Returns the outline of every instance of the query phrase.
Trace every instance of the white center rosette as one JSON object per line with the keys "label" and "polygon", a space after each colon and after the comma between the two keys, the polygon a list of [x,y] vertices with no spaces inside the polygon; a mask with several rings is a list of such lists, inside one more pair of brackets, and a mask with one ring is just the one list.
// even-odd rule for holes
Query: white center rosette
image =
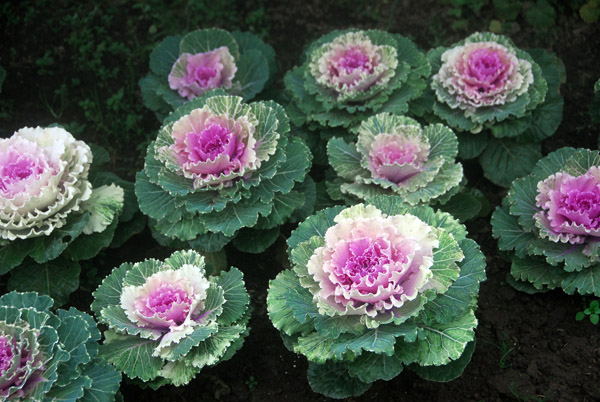
{"label": "white center rosette", "polygon": [[54,229],[62,227],[65,223],[69,214],[80,210],[80,204],[89,199],[92,193],[91,185],[87,178],[92,158],[91,150],[84,142],[76,140],[70,133],[60,127],[46,128],[31,128],[25,127],[14,133],[12,137],[0,140],[0,216],[0,238],[10,240],[31,238],[50,234]]}
{"label": "white center rosette", "polygon": [[142,286],[124,286],[120,300],[120,304],[130,321],[143,328],[153,330],[154,334],[162,337],[159,344],[154,351],[153,355],[158,356],[161,349],[179,341],[192,333],[195,327],[204,323],[204,318],[209,312],[200,313],[204,311],[204,303],[210,283],[204,275],[203,271],[198,266],[187,264],[176,270],[169,269],[158,272],[148,277]]}

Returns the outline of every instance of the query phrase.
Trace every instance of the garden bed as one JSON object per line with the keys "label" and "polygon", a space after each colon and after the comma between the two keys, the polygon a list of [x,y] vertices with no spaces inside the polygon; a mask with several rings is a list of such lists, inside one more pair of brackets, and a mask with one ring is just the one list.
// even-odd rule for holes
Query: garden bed
{"label": "garden bed", "polygon": [[[280,69],[273,95],[281,94],[283,73],[297,64],[304,46],[328,31],[350,27],[383,29],[409,36],[422,48],[451,44],[475,30],[487,30],[495,15],[489,3],[476,14],[448,15],[449,6],[434,2],[391,1],[373,5],[366,1],[315,2],[200,2],[193,11],[199,15],[177,18],[175,11],[181,5],[181,13],[191,12],[183,1],[170,8],[158,2],[113,4],[103,11],[76,3],[54,7],[52,2],[5,4],[0,9],[0,63],[8,73],[0,94],[1,135],[8,138],[19,127],[62,123],[83,139],[107,147],[112,157],[112,170],[131,180],[142,166],[145,146],[161,125],[142,105],[136,82],[146,74],[149,51],[162,36],[200,27],[216,26],[228,29],[252,29],[275,48]],[[476,350],[462,377],[448,383],[427,382],[408,370],[389,382],[378,381],[365,395],[348,400],[409,401],[600,401],[600,353],[599,328],[588,321],[575,321],[576,312],[582,311],[593,298],[567,295],[560,290],[533,295],[518,292],[505,283],[510,264],[498,250],[488,217],[466,223],[471,237],[479,243],[487,259],[487,280],[481,286],[477,315]],[[261,256],[242,253],[228,246],[228,263],[243,270],[254,310],[250,323],[251,331],[242,349],[231,360],[205,370],[186,387],[164,386],[157,390],[143,389],[125,379],[120,387],[125,400],[166,401],[322,401],[327,399],[311,391],[306,379],[306,359],[287,350],[267,316],[266,299],[268,284],[282,268],[285,245],[283,236]],[[575,10],[559,8],[553,25],[543,31],[520,17],[506,27],[507,33],[520,48],[542,47],[555,52],[566,65],[567,81],[561,88],[565,103],[562,122],[555,135],[543,143],[544,154],[565,146],[596,148],[600,127],[591,125],[588,112],[594,82],[600,77],[600,23],[584,24]],[[70,304],[89,312],[92,291],[114,266],[151,257],[165,258],[171,251],[157,245],[147,228],[119,249],[104,252],[82,265],[81,287],[71,297]],[[467,162],[464,169],[470,185],[479,188],[495,208],[507,191],[486,181],[477,163]],[[281,232],[288,235],[293,227],[287,227]]]}

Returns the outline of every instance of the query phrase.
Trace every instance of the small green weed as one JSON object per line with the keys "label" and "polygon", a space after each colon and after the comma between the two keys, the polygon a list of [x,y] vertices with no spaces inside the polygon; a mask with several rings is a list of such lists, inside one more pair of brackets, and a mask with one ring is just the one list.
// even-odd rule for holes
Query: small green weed
{"label": "small green weed", "polygon": [[600,304],[598,300],[592,300],[586,309],[577,313],[575,318],[578,322],[584,320],[586,316],[589,316],[589,319],[592,324],[597,325],[600,320]]}
{"label": "small green weed", "polygon": [[254,376],[250,376],[245,382],[251,392],[258,384],[258,381],[256,380]]}

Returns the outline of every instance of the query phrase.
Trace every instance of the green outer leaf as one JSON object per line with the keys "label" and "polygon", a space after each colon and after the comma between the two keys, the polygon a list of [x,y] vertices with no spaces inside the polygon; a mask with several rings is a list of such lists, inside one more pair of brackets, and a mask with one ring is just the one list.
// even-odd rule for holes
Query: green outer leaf
{"label": "green outer leaf", "polygon": [[307,377],[310,386],[313,391],[331,398],[341,399],[351,397],[357,397],[361,395],[370,388],[371,384],[360,381],[358,378],[350,376],[343,364],[337,363],[317,364],[309,362]]}
{"label": "green outer leaf", "polygon": [[454,195],[449,200],[439,207],[443,211],[452,215],[462,223],[477,216],[482,208],[482,204],[476,196],[465,191],[461,191]]}
{"label": "green outer leaf", "polygon": [[279,236],[280,232],[279,227],[276,227],[269,229],[242,228],[234,238],[232,243],[239,251],[257,254],[264,252],[272,245],[273,245]]}
{"label": "green outer leaf", "polygon": [[498,239],[498,249],[505,251],[514,250],[518,256],[524,257],[527,253],[527,248],[530,242],[534,241],[537,237],[532,233],[524,230],[518,221],[517,217],[510,214],[507,206],[503,203],[502,207],[497,207],[491,218],[492,230],[492,234],[494,238]]}
{"label": "green outer leaf", "polygon": [[43,263],[57,258],[82,232],[89,219],[89,213],[82,214],[73,214],[67,222],[65,226],[54,230],[49,236],[40,237],[36,238],[35,249],[29,254],[37,263]]}
{"label": "green outer leaf", "polygon": [[460,276],[452,284],[447,291],[439,295],[425,305],[425,314],[431,315],[436,322],[443,323],[448,323],[475,307],[479,291],[479,284],[486,279],[485,269],[486,265],[485,257],[476,242],[470,239],[464,239],[459,243],[465,257],[459,264],[460,268]]}
{"label": "green outer leaf", "polygon": [[242,56],[246,51],[253,50],[257,50],[267,59],[269,70],[270,80],[277,70],[276,55],[273,47],[263,41],[257,36],[250,32],[233,31],[231,34],[238,44],[240,53]]}
{"label": "green outer leaf", "polygon": [[269,318],[275,327],[285,334],[292,335],[309,331],[313,328],[311,324],[306,322],[302,323],[295,317],[294,312],[288,305],[288,295],[290,289],[297,289],[301,288],[297,278],[293,271],[289,270],[284,270],[277,275],[276,278],[270,281],[267,298],[267,306]]}
{"label": "green outer leaf", "polygon": [[361,381],[367,383],[371,383],[378,380],[383,380],[388,381],[394,378],[403,371],[403,363],[400,357],[396,354],[389,356],[384,354],[368,353],[364,353],[348,364],[347,363],[348,373],[351,377],[356,377]]}
{"label": "green outer leaf", "polygon": [[560,94],[556,92],[552,92],[548,91],[545,101],[532,112],[532,116],[531,123],[526,131],[516,139],[519,142],[539,142],[553,135],[558,128],[562,120],[564,102]]}
{"label": "green outer leaf", "polygon": [[238,269],[233,267],[228,271],[223,271],[217,280],[217,284],[223,289],[224,293],[225,302],[222,307],[223,311],[218,320],[219,325],[230,325],[242,318],[248,308],[250,301],[250,297],[244,286],[243,273]]}
{"label": "green outer leaf", "polygon": [[151,380],[157,376],[164,363],[162,359],[157,357],[151,357],[157,342],[133,336],[126,336],[105,342],[100,349],[100,357],[106,360],[115,366],[117,370],[124,372],[129,378],[139,378],[143,381]]}
{"label": "green outer leaf", "polygon": [[63,386],[54,385],[44,396],[44,400],[55,401],[75,402],[76,401],[83,397],[85,388],[91,387],[92,383],[91,378],[82,376],[74,379]]}
{"label": "green outer leaf", "polygon": [[533,143],[527,144],[518,144],[513,141],[507,140],[491,139],[483,153],[480,155],[479,160],[484,172],[484,176],[495,184],[504,187],[509,187],[512,181],[529,173],[541,157],[541,145]]}
{"label": "green outer leaf", "polygon": [[570,275],[558,267],[555,267],[550,265],[542,259],[529,257],[524,259],[513,255],[510,273],[515,280],[528,282],[532,284],[535,289],[540,290],[553,289],[560,286],[562,282]]}
{"label": "green outer leaf", "polygon": [[508,203],[510,204],[510,211],[511,215],[518,217],[519,224],[523,227],[524,231],[532,231],[535,226],[535,220],[532,216],[541,210],[536,205],[537,187],[538,179],[529,174],[528,176],[514,180],[506,198]]}
{"label": "green outer leaf", "polygon": [[90,364],[83,367],[82,376],[90,378],[92,382],[90,387],[85,388],[83,397],[78,401],[83,402],[111,402],[115,400],[115,395],[119,389],[119,387],[121,380],[121,373],[117,371],[109,364],[99,359],[96,359]]}
{"label": "green outer leaf", "polygon": [[0,306],[12,307],[17,309],[30,308],[40,311],[45,311],[50,309],[54,303],[53,299],[48,296],[43,295],[39,295],[35,292],[21,292],[11,291],[13,292],[6,293],[0,297]]}
{"label": "green outer leaf", "polygon": [[209,233],[211,232],[200,235],[193,240],[189,241],[188,245],[194,249],[199,251],[205,253],[217,252],[221,250],[231,241],[231,237],[227,237],[220,233]]}
{"label": "green outer leaf", "polygon": [[18,239],[10,242],[6,245],[0,247],[0,276],[6,273],[23,262],[28,255],[36,248],[36,238],[22,240]]}
{"label": "green outer leaf", "polygon": [[140,210],[146,215],[156,220],[160,220],[175,213],[177,208],[175,202],[175,198],[159,186],[151,182],[145,172],[141,171],[136,174],[135,193],[138,199]]}
{"label": "green outer leaf", "polygon": [[576,273],[571,273],[563,280],[562,285],[563,290],[568,294],[572,294],[576,292],[582,295],[593,294],[596,296],[600,296],[600,265],[597,264]]}
{"label": "green outer leaf", "polygon": [[133,264],[129,263],[123,263],[118,267],[113,269],[111,273],[107,276],[93,293],[94,299],[93,303],[91,305],[91,310],[94,312],[98,319],[100,319],[101,310],[106,307],[116,305],[120,305],[120,297],[122,292],[123,280],[127,272],[132,269]]}
{"label": "green outer leaf", "polygon": [[465,159],[472,159],[480,156],[486,147],[488,143],[488,136],[486,132],[482,133],[474,134],[467,132],[458,132],[456,133],[459,143],[459,148],[458,157]]}
{"label": "green outer leaf", "polygon": [[222,46],[227,46],[231,54],[235,60],[239,60],[239,48],[233,36],[228,32],[221,29],[211,28],[193,31],[182,37],[180,44],[180,54],[185,52],[193,54],[201,53],[210,51]]}
{"label": "green outer leaf", "polygon": [[166,81],[167,77],[170,73],[172,68],[179,56],[179,47],[182,37],[181,35],[176,35],[174,36],[169,36],[163,39],[153,50],[150,55],[150,70],[157,75]]}
{"label": "green outer leaf", "polygon": [[77,237],[66,249],[65,254],[74,261],[78,261],[90,259],[94,257],[104,248],[109,246],[113,239],[119,221],[116,217],[109,226],[100,233],[93,233],[88,235],[84,234]]}
{"label": "green outer leaf", "polygon": [[275,193],[273,200],[273,207],[270,214],[268,216],[260,218],[255,227],[257,229],[271,229],[276,228],[276,229],[287,221],[291,216],[293,212],[304,205],[306,200],[305,195],[294,190],[293,190],[286,194],[280,193]]}
{"label": "green outer leaf", "polygon": [[68,303],[69,295],[79,287],[79,277],[81,269],[80,265],[76,262],[72,262],[61,258],[42,264],[37,264],[32,261],[28,261],[12,271],[7,284],[8,290],[15,290],[21,292],[33,291],[48,295],[54,299],[56,308]]}
{"label": "green outer leaf", "polygon": [[339,176],[347,180],[353,181],[358,176],[366,173],[364,169],[361,165],[361,156],[358,152],[353,144],[349,144],[340,138],[334,137],[329,140],[327,144],[327,154],[329,162]]}
{"label": "green outer leaf", "polygon": [[191,350],[189,354],[184,358],[185,364],[190,364],[196,368],[199,369],[205,366],[209,366],[214,365],[221,361],[223,357],[227,356],[227,353],[230,348],[240,346],[237,342],[239,338],[245,336],[246,332],[246,324],[239,326],[228,326],[219,328],[219,331],[212,336],[199,343],[199,345]]}
{"label": "green outer leaf", "polygon": [[327,229],[335,224],[333,219],[345,208],[342,206],[336,206],[319,211],[314,215],[308,218],[303,222],[299,224],[297,228],[291,233],[287,241],[288,247],[288,255],[291,255],[292,250],[300,243],[310,239],[313,236],[318,236],[323,237]]}
{"label": "green outer leaf", "polygon": [[414,371],[422,378],[429,381],[446,382],[451,381],[461,376],[464,370],[469,363],[475,350],[475,340],[468,343],[462,355],[456,360],[442,366],[421,366],[417,364],[412,364],[407,367]]}
{"label": "green outer leaf", "polygon": [[[240,88],[239,95],[242,96],[245,101],[247,101],[253,98],[262,91],[269,78],[269,69],[268,62],[264,55],[259,50],[247,50],[236,63],[238,70],[235,75],[234,80],[240,84]],[[237,94],[237,91],[230,91],[234,94]]]}
{"label": "green outer leaf", "polygon": [[233,236],[236,231],[244,227],[253,227],[258,220],[259,214],[265,216],[269,214],[272,208],[272,204],[266,204],[254,199],[247,199],[234,204],[228,204],[226,208],[220,212],[216,212],[202,216],[202,222],[209,231],[214,232],[219,232],[226,236]]}
{"label": "green outer leaf", "polygon": [[419,326],[421,330],[418,341],[412,343],[400,342],[396,343],[396,353],[399,353],[403,360],[407,363],[417,362],[421,365],[426,366],[436,365],[437,366],[446,364],[453,360],[458,359],[463,353],[468,342],[471,342],[474,338],[474,329],[478,323],[472,310],[469,311],[450,323],[433,323]]}
{"label": "green outer leaf", "polygon": [[188,354],[192,348],[197,346],[199,343],[204,341],[213,335],[218,331],[218,324],[211,322],[210,324],[196,327],[193,332],[182,339],[177,343],[161,349],[160,357],[171,362],[176,362]]}

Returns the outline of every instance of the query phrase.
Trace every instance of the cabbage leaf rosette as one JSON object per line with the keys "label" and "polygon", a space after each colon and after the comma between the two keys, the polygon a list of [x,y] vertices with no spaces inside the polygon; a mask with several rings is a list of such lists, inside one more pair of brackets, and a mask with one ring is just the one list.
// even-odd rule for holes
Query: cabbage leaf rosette
{"label": "cabbage leaf rosette", "polygon": [[474,347],[475,311],[480,282],[485,279],[485,260],[476,243],[466,237],[466,228],[446,212],[435,211],[428,206],[408,207],[395,196],[378,196],[346,209],[340,206],[322,210],[301,223],[288,240],[288,253],[293,268],[282,272],[270,283],[267,300],[268,314],[289,349],[306,356],[309,361],[308,380],[313,390],[330,397],[341,398],[361,395],[377,379],[389,380],[395,377],[406,367],[428,380],[449,381],[459,376],[470,360]]}
{"label": "cabbage leaf rosette", "polygon": [[[47,291],[53,286],[44,286],[34,279],[43,264],[53,262],[65,275],[77,287],[80,268],[76,261],[91,258],[111,243],[124,203],[124,190],[109,180],[94,188],[88,177],[93,158],[90,147],[60,127],[34,128],[25,127],[15,132],[10,138],[0,139],[0,258],[3,262],[0,274],[13,270],[11,279],[8,284],[9,289]],[[50,296],[57,296],[52,288]],[[61,298],[56,303],[61,304],[65,301]]]}
{"label": "cabbage leaf rosette", "polygon": [[300,126],[306,123],[313,129],[327,127],[351,127],[377,112],[386,112],[402,114],[408,110],[408,102],[420,96],[426,86],[426,80],[431,70],[425,55],[420,52],[412,41],[398,34],[392,34],[378,30],[347,30],[335,31],[323,36],[308,46],[303,55],[303,63],[286,74],[284,83],[291,100],[287,110],[294,125]]}
{"label": "cabbage leaf rosette", "polygon": [[233,244],[242,251],[262,252],[275,241],[279,233],[279,226],[289,219],[293,212],[306,206],[311,200],[299,190],[309,168],[311,159],[310,151],[299,138],[288,138],[289,122],[284,109],[275,102],[270,101],[245,104],[240,97],[224,95],[219,91],[198,97],[179,108],[165,120],[156,140],[149,145],[144,170],[137,175],[135,188],[141,211],[150,217],[155,236],[162,244],[173,245],[181,244],[206,252],[218,251],[234,238]]}
{"label": "cabbage leaf rosette", "polygon": [[183,385],[189,383],[204,366],[211,366],[228,359],[241,347],[248,332],[247,323],[250,317],[249,296],[244,286],[242,272],[235,268],[222,272],[217,276],[209,276],[203,256],[191,250],[175,252],[163,262],[151,259],[134,264],[124,263],[110,274],[95,291],[92,309],[100,322],[110,327],[104,334],[106,339],[101,348],[100,355],[129,377],[146,382],[154,388],[164,384]]}
{"label": "cabbage leaf rosette", "polygon": [[457,192],[463,176],[462,165],[455,161],[458,150],[458,144],[455,134],[447,127],[441,124],[429,125],[423,128],[414,119],[387,113],[380,113],[362,122],[358,129],[358,138],[355,144],[349,144],[341,138],[335,137],[329,140],[327,147],[329,161],[339,177],[332,182],[328,183],[330,196],[335,199],[344,198],[363,200],[379,195],[397,195],[410,205],[444,202]]}
{"label": "cabbage leaf rosette", "polygon": [[75,309],[50,311],[54,301],[49,296],[39,296],[34,292],[23,293],[11,292],[0,297],[0,399],[4,401],[88,401],[113,402],[121,380],[121,374],[115,371],[111,365],[98,358],[100,333],[94,320],[91,316]]}
{"label": "cabbage leaf rosette", "polygon": [[492,217],[493,236],[498,238],[498,249],[508,251],[512,261],[508,281],[516,288],[530,293],[558,288],[562,288],[566,293],[592,294],[600,297],[600,152],[585,149],[561,148],[540,160],[529,175],[514,181],[501,206],[497,208]]}
{"label": "cabbage leaf rosette", "polygon": [[456,130],[459,138],[459,157],[469,159],[478,157],[486,177],[496,184],[506,187],[517,177],[525,176],[541,156],[540,141],[554,134],[562,119],[563,100],[559,92],[560,84],[565,81],[565,70],[563,64],[556,56],[541,49],[533,49],[526,52],[516,47],[510,39],[501,35],[477,32],[448,48],[440,47],[430,50],[427,55],[433,71],[430,88],[419,105],[423,108],[412,110],[417,114],[432,112],[431,120],[440,120]]}
{"label": "cabbage leaf rosette", "polygon": [[139,82],[145,106],[157,114],[159,121],[180,105],[210,90],[221,88],[231,94],[243,97],[246,101],[251,99],[265,87],[272,78],[277,68],[274,49],[250,32],[230,32],[220,29],[212,28],[197,30],[186,34],[166,37],[150,54],[150,73]]}

